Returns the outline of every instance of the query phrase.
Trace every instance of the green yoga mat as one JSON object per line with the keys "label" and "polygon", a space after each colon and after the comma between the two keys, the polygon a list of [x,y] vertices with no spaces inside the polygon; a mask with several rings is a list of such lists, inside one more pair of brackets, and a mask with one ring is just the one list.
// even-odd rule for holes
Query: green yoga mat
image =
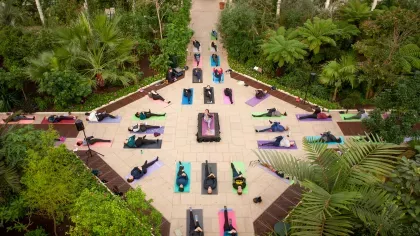
{"label": "green yoga mat", "polygon": [[[184,167],[184,170],[188,177],[188,181],[187,185],[184,186],[184,192],[190,192],[191,174],[191,163],[189,162],[181,162]],[[174,189],[175,192],[177,193],[181,192],[179,191],[179,187],[176,183],[177,174],[180,166],[179,162],[177,162],[176,170],[175,174]]]}
{"label": "green yoga mat", "polygon": [[[231,163],[235,164],[234,165],[237,172],[241,172],[244,178],[245,177],[246,179],[246,175],[244,163],[239,161],[236,161]],[[248,182],[246,186],[243,190],[243,194],[247,194],[248,192]],[[233,173],[231,167],[230,170],[230,175],[233,179]],[[237,193],[237,190],[232,187],[232,191],[233,193]]]}
{"label": "green yoga mat", "polygon": [[[277,116],[274,116],[270,117],[253,117],[253,119],[269,120],[271,119],[272,120],[281,120],[286,118],[286,116],[282,116],[278,117]],[[253,112],[252,115],[260,115],[268,112]]]}
{"label": "green yoga mat", "polygon": [[144,120],[140,120],[140,118],[139,118],[134,115],[132,117],[133,122],[134,121],[157,121],[166,120],[166,115],[164,116],[153,116]]}
{"label": "green yoga mat", "polygon": [[211,40],[217,40],[216,37],[213,36],[211,32],[210,31]]}
{"label": "green yoga mat", "polygon": [[357,114],[340,114],[340,116],[343,122],[359,122],[362,120],[360,119],[344,120],[344,118],[352,117],[353,116]]}

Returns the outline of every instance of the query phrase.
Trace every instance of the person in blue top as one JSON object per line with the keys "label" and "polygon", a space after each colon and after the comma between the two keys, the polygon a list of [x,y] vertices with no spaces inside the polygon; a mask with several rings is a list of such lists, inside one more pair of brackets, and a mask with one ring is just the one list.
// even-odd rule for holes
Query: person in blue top
{"label": "person in blue top", "polygon": [[216,40],[218,40],[218,35],[217,31],[213,29],[211,33],[213,37],[215,37]]}
{"label": "person in blue top", "polygon": [[282,132],[290,130],[288,126],[283,126],[279,123],[281,122],[275,122],[269,121],[271,125],[270,127],[265,129],[259,130],[256,129],[255,131],[258,132],[265,132],[269,131],[274,132]]}
{"label": "person in blue top", "polygon": [[137,139],[135,135],[131,135],[124,143],[124,146],[130,148],[139,148],[143,146],[144,145],[146,145],[158,143],[159,139],[155,140],[150,140],[146,139],[146,135],[142,136],[144,137],[138,137]]}
{"label": "person in blue top", "polygon": [[144,120],[154,116],[165,116],[166,114],[167,113],[160,114],[152,113],[150,109],[149,110],[149,111],[136,112],[135,115],[135,117],[139,118],[140,120]]}
{"label": "person in blue top", "polygon": [[149,163],[148,163],[147,159],[145,162],[143,166],[134,167],[130,174],[132,174],[127,178],[127,182],[130,183],[137,179],[139,179],[144,176],[147,172],[147,168],[151,166],[155,163],[157,162],[159,157],[155,157],[157,158],[153,161]]}
{"label": "person in blue top", "polygon": [[177,174],[176,184],[179,186],[179,190],[180,192],[184,192],[184,188],[188,183],[189,179],[187,174],[185,173],[184,168],[184,167],[180,161],[179,162],[180,166]]}
{"label": "person in blue top", "polygon": [[232,219],[228,219],[228,215],[226,206],[224,206],[224,225],[223,227],[224,231],[224,235],[227,236],[237,236],[237,232],[233,225],[232,224]]}

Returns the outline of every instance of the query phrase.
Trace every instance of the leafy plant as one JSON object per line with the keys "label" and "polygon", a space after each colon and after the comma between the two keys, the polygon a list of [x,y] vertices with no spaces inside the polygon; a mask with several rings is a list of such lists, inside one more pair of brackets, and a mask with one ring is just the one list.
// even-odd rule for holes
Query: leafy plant
{"label": "leafy plant", "polygon": [[368,19],[372,14],[368,5],[364,2],[360,0],[350,0],[348,3],[343,6],[340,10],[340,17],[350,23],[354,23],[354,24],[358,25],[364,20]]}

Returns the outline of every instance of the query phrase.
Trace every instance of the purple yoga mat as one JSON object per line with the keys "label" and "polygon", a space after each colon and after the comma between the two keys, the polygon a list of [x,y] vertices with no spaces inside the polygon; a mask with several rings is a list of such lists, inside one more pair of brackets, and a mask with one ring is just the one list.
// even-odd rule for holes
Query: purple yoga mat
{"label": "purple yoga mat", "polygon": [[164,132],[164,127],[160,127],[160,128],[153,129],[149,129],[145,132],[131,132],[129,133],[145,134],[151,134],[158,133],[163,134]]}
{"label": "purple yoga mat", "polygon": [[[155,171],[159,169],[162,165],[163,167],[163,163],[159,161],[157,161],[157,162],[153,164],[153,165],[148,168],[147,169],[147,173],[144,175],[139,179],[135,180],[131,183],[128,184],[132,185],[136,183],[145,177],[150,175],[151,174]],[[130,175],[131,174],[128,174],[125,179],[127,179]]]}
{"label": "purple yoga mat", "polygon": [[310,118],[299,120],[300,115],[301,116],[310,115],[308,114],[296,114],[296,118],[300,121],[309,121],[307,122],[312,121],[332,121],[332,118],[322,119],[318,119]]}
{"label": "purple yoga mat", "polygon": [[[260,146],[260,144],[268,143],[269,142],[273,142],[270,140],[259,140],[258,142],[257,140],[258,146],[258,148],[261,149],[289,149],[287,150],[292,149],[297,149],[296,141],[295,144],[295,145],[288,148],[287,147],[283,147],[267,146]],[[291,140],[289,141],[293,141],[295,140]]]}
{"label": "purple yoga mat", "polygon": [[[271,126],[255,126],[255,129],[258,130],[262,130],[267,128],[271,128]],[[277,131],[274,133],[278,133],[287,132],[285,131],[279,132]],[[267,132],[273,132],[271,131],[264,131]],[[263,133],[262,131],[261,133]]]}
{"label": "purple yoga mat", "polygon": [[[224,104],[231,104],[229,97],[227,96],[223,93],[223,98]],[[233,90],[232,93],[232,101],[234,101],[233,96]]]}
{"label": "purple yoga mat", "polygon": [[213,136],[215,135],[214,120],[214,114],[212,118],[211,117],[211,121],[210,125],[212,133],[209,133],[207,129],[208,129],[208,125],[207,122],[204,121],[204,117],[203,116],[202,123],[202,135],[205,136]]}
{"label": "purple yoga mat", "polygon": [[256,106],[258,104],[270,96],[269,94],[266,94],[266,96],[260,99],[256,98],[255,96],[247,101],[246,104],[247,104],[252,107]]}
{"label": "purple yoga mat", "polygon": [[121,116],[116,116],[116,118],[115,119],[108,117],[104,118],[103,120],[99,122],[93,121],[88,121],[88,123],[120,123],[122,118]]}

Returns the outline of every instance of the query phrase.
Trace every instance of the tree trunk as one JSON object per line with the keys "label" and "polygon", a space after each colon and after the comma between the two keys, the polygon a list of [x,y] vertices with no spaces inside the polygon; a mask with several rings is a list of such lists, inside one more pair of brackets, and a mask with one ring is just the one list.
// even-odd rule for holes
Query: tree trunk
{"label": "tree trunk", "polygon": [[137,0],[132,0],[132,8],[133,14],[135,11],[135,1]]}
{"label": "tree trunk", "polygon": [[334,93],[333,96],[333,101],[336,101],[336,99],[338,91],[338,87],[335,87]]}
{"label": "tree trunk", "polygon": [[325,5],[325,9],[328,9],[330,4],[330,0],[326,0]]}
{"label": "tree trunk", "polygon": [[25,101],[27,101],[27,98],[25,92],[23,88],[21,88],[22,93],[24,97]]}
{"label": "tree trunk", "polygon": [[371,8],[371,11],[375,10],[375,9],[377,5],[377,3],[381,0],[373,0]]}
{"label": "tree trunk", "polygon": [[162,27],[161,23],[160,12],[160,7],[158,1],[159,0],[155,0],[156,8],[158,19],[159,24],[160,34],[161,39],[163,39]]}
{"label": "tree trunk", "polygon": [[59,235],[57,233],[56,224],[56,220],[54,214],[52,214],[53,221],[54,225],[54,232],[55,236]]}
{"label": "tree trunk", "polygon": [[40,0],[35,0],[36,5],[39,15],[40,19],[42,23],[42,25],[45,25],[45,20],[44,15],[42,9],[42,7],[40,3]]}
{"label": "tree trunk", "polygon": [[277,18],[280,18],[281,2],[283,0],[277,0],[276,15]]}

